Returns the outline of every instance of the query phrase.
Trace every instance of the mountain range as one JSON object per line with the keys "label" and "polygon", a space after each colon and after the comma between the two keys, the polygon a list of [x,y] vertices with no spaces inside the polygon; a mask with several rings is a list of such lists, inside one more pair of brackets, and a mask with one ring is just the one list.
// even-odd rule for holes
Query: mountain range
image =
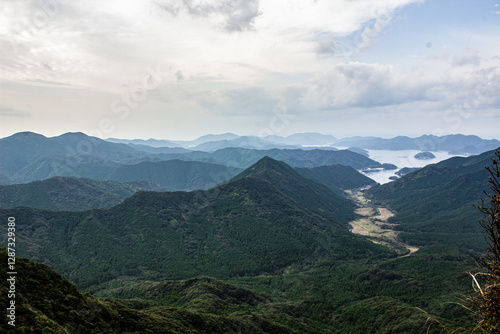
{"label": "mountain range", "polygon": [[495,139],[489,140],[482,139],[477,136],[456,134],[443,136],[425,135],[416,138],[412,138],[404,136],[400,136],[389,139],[385,139],[376,137],[357,137],[345,138],[335,142],[332,146],[339,147],[358,147],[363,149],[386,150],[409,150],[432,151],[447,151],[454,155],[463,154],[479,154],[487,151],[497,149],[500,145],[500,141]]}
{"label": "mountain range", "polygon": [[[126,179],[146,178],[156,183],[141,181],[127,181],[123,182],[111,181],[103,181],[86,178],[66,177],[54,177],[25,184],[17,184],[0,186],[0,207],[7,208],[21,206],[53,210],[77,211],[95,208],[104,208],[113,206],[140,190],[149,191],[165,191],[203,189],[230,178],[232,174],[224,175],[223,170],[219,176],[213,171],[210,179],[203,180],[202,176],[207,174],[200,171],[187,174],[185,168],[196,166],[196,162],[172,161],[154,163],[142,162],[139,166],[127,165],[111,174],[109,178]],[[373,184],[373,180],[361,174],[351,167],[340,165],[333,165],[313,168],[298,168],[294,169],[301,175],[314,181],[340,196],[344,196],[344,190],[362,187]],[[147,175],[140,177],[135,176],[146,170],[149,171]],[[175,188],[164,187],[158,184],[168,184]],[[144,168],[143,164],[150,165],[149,168]],[[181,168],[174,168],[176,164]],[[203,162],[198,165],[204,166]]]}
{"label": "mountain range", "polygon": [[446,151],[454,155],[465,154],[478,154],[500,147],[500,141],[494,139],[486,140],[477,136],[457,134],[441,136],[425,135],[413,138],[405,136],[398,136],[390,139],[377,137],[350,137],[338,139],[333,136],[315,133],[298,133],[286,137],[274,135],[264,137],[248,136],[240,136],[230,133],[219,135],[206,135],[192,141],[151,140],[123,140],[112,138],[106,140],[118,143],[149,145],[155,147],[181,147],[186,149],[206,151],[214,151],[218,149],[233,147],[239,147],[253,149],[290,148],[325,147],[337,147],[359,149],[392,150]]}
{"label": "mountain range", "polygon": [[[32,182],[0,186],[0,220],[16,217],[17,296],[19,331],[85,333],[99,332],[190,333],[443,333],[443,326],[452,331],[477,326],[478,320],[461,305],[470,290],[471,279],[468,273],[478,270],[476,261],[485,251],[484,232],[477,222],[482,216],[475,207],[485,195],[489,174],[485,169],[497,155],[492,151],[468,157],[450,159],[412,171],[391,183],[379,185],[357,171],[366,168],[383,168],[382,164],[350,150],[316,149],[259,149],[230,147],[209,151],[194,151],[186,148],[152,147],[143,142],[110,143],[78,133],[49,138],[30,133],[22,133],[0,140],[0,152],[13,156],[0,160],[0,174],[5,183]],[[373,212],[374,222],[413,253],[378,244],[376,239],[351,233],[350,222],[364,220],[368,211]],[[285,145],[292,145],[293,140],[330,141],[336,138],[312,134],[293,136]],[[205,136],[205,143],[238,140],[237,135]],[[387,222],[378,219],[383,206],[396,213]],[[7,225],[0,226],[0,241],[7,246]],[[8,302],[5,284],[1,286],[0,302]],[[0,260],[7,262],[7,249],[0,249]],[[470,141],[476,149],[485,143]],[[0,278],[5,281],[8,273],[2,271]],[[12,329],[2,322],[3,332]]]}
{"label": "mountain range", "polygon": [[56,137],[49,138],[29,132],[23,132],[0,140],[0,149],[3,157],[0,161],[0,184],[15,184],[41,180],[57,176],[67,176],[84,177],[100,180],[131,181],[145,181],[159,184],[164,187],[180,190],[206,189],[228,179],[249,166],[266,156],[284,161],[294,167],[312,167],[336,164],[341,164],[360,169],[382,166],[380,163],[350,151],[283,149],[262,150],[238,148],[227,148],[210,152],[194,151],[172,148],[156,148],[140,145],[130,145],[119,143],[113,143],[79,133],[69,133]]}
{"label": "mountain range", "polygon": [[[349,233],[346,222],[354,218],[353,205],[327,188],[305,178],[283,163],[265,158],[229,182],[206,191],[178,192],[138,192],[113,208],[74,212],[50,211],[28,208],[1,209],[1,216],[12,215],[26,223],[19,227],[17,235],[20,240],[18,253],[34,260],[46,263],[81,287],[89,288],[132,273],[145,279],[178,279],[201,275],[225,278],[237,275],[252,275],[279,270],[317,255],[322,243],[328,238],[336,240],[338,253],[350,256],[378,251],[380,247]],[[143,263],[141,254],[148,254],[152,261]]]}
{"label": "mountain range", "polygon": [[[25,322],[34,328],[68,329],[78,325],[81,330],[162,332],[171,333],[192,331],[201,332],[310,333],[331,332],[335,333],[377,331],[417,333],[440,333],[439,327],[428,328],[427,316],[414,307],[420,307],[437,316],[449,326],[472,321],[459,305],[447,302],[466,292],[470,282],[466,272],[474,266],[474,258],[454,245],[438,244],[423,245],[417,253],[410,256],[399,256],[392,250],[349,232],[347,223],[356,217],[353,203],[325,186],[301,175],[305,171],[319,180],[328,180],[328,175],[335,175],[334,166],[309,169],[294,169],[282,162],[266,157],[224,183],[206,191],[176,192],[160,192],[140,191],[111,208],[76,211],[54,211],[23,207],[0,210],[0,220],[13,215],[20,223],[16,228],[17,254],[48,265],[53,269],[18,258],[19,269],[31,273],[22,278],[19,301],[26,318]],[[339,180],[333,189],[349,186],[351,182],[365,185],[362,177],[351,180]],[[109,299],[100,299],[79,292],[52,269],[76,284],[77,288]],[[353,172],[352,168],[342,166],[337,171]],[[471,172],[478,166],[464,162]],[[31,285],[41,285],[47,289],[34,289]],[[1,236],[7,235],[2,225]]]}

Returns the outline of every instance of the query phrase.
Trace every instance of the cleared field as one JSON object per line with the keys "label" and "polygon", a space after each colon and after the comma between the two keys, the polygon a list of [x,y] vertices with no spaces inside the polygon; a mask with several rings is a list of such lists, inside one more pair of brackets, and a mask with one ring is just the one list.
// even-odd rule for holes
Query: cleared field
{"label": "cleared field", "polygon": [[399,241],[397,236],[398,232],[394,231],[393,227],[397,225],[388,223],[387,220],[395,214],[385,207],[375,206],[368,200],[364,197],[363,191],[350,191],[348,193],[351,199],[354,200],[358,207],[355,212],[363,217],[350,222],[351,230],[352,233],[364,236],[371,240],[372,242],[393,248],[397,251],[406,250],[403,253],[407,256],[419,250],[418,247],[413,247]]}

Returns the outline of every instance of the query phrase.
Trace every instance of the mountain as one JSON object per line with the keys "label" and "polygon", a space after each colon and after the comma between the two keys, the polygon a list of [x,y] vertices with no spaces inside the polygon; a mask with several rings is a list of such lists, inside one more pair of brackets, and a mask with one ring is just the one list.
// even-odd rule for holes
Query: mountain
{"label": "mountain", "polygon": [[386,139],[375,137],[354,137],[341,139],[332,145],[336,147],[347,147],[354,146],[365,149],[392,150],[403,150],[438,151],[447,151],[453,154],[478,154],[495,149],[500,146],[500,141],[494,139],[490,140],[481,139],[479,136],[455,134],[455,135],[440,136],[426,135],[415,138],[411,138],[404,136],[400,136],[390,139]]}
{"label": "mountain", "polygon": [[[16,217],[16,253],[46,264],[53,268],[18,258],[16,264],[19,280],[16,302],[19,307],[19,331],[69,332],[212,333],[422,333],[440,333],[442,328],[430,325],[427,315],[415,307],[423,309],[451,329],[475,323],[458,303],[470,287],[471,280],[467,272],[475,269],[475,260],[468,252],[448,244],[422,245],[419,251],[409,256],[399,256],[391,250],[348,232],[342,219],[325,214],[325,206],[336,198],[325,187],[305,178],[284,163],[266,157],[228,182],[205,191],[177,192],[138,192],[114,207],[75,212],[42,210],[31,208],[0,209],[0,220],[7,221],[7,217]],[[480,161],[458,159],[446,162],[442,168],[460,168],[467,173],[474,170]],[[102,300],[80,292],[52,270],[75,283],[77,287],[107,298]],[[7,225],[0,223],[0,242],[7,245]],[[296,192],[316,197],[320,205],[309,203]],[[7,302],[6,285],[1,285],[0,302]],[[0,261],[6,262],[6,251],[1,250]],[[2,271],[0,279],[7,280],[7,271]],[[321,172],[322,179],[328,179],[328,173]]]}
{"label": "mountain", "polygon": [[211,153],[201,152],[193,152],[185,155],[186,158],[192,160],[201,160],[213,162],[241,168],[247,168],[266,156],[276,160],[282,161],[293,167],[305,167],[307,168],[337,164],[350,166],[356,169],[375,168],[381,168],[380,163],[356,153],[348,150],[337,151],[317,149],[308,150],[294,149],[279,149],[261,150],[237,148],[225,148]]}
{"label": "mountain", "polygon": [[213,164],[195,161],[169,160],[168,161],[150,162],[146,161],[135,165],[121,165],[114,168],[106,175],[106,179],[123,182],[130,181],[145,181],[176,190],[191,190],[208,189],[224,181],[241,172],[241,168],[229,167],[217,164]]}
{"label": "mountain", "polygon": [[[208,278],[196,278],[185,282],[171,283],[166,286],[177,288],[178,293],[183,295],[182,299],[186,305],[182,307],[159,306],[154,301],[146,302],[130,302],[118,300],[96,298],[87,293],[80,293],[76,287],[47,266],[17,257],[15,266],[20,275],[15,275],[15,298],[10,300],[15,302],[15,319],[4,317],[0,325],[1,331],[5,333],[30,332],[39,333],[125,333],[171,334],[196,333],[297,333],[289,328],[264,317],[254,311],[242,310],[241,306],[246,304],[254,306],[267,302],[264,297],[246,289]],[[2,283],[0,299],[3,305],[10,305],[8,287]],[[226,314],[217,314],[218,309],[210,308],[212,301],[226,304]],[[7,251],[0,249],[0,260],[7,264]],[[6,271],[1,271],[0,278],[5,282],[9,277]]]}
{"label": "mountain", "polygon": [[368,192],[376,199],[386,203],[398,213],[391,220],[402,223],[398,228],[403,232],[398,236],[405,241],[415,245],[424,245],[450,243],[483,252],[485,246],[483,228],[477,223],[482,214],[473,206],[481,204],[480,198],[484,198],[489,174],[484,168],[490,165],[495,155],[495,151],[489,151],[482,154],[466,158],[456,157],[414,171],[393,182],[379,186],[372,187]]}
{"label": "mountain", "polygon": [[[90,137],[82,133],[67,133],[57,137],[49,138],[29,132],[22,132],[0,139],[0,149],[2,156],[0,163],[0,173],[5,179],[18,183],[36,180],[36,176],[30,178],[30,174],[37,175],[44,174],[39,170],[69,170],[83,164],[87,164],[90,168],[101,165],[115,165],[119,163],[133,163],[145,158],[146,153],[137,151],[127,145],[111,143],[94,137]],[[49,176],[70,176],[66,174],[57,174]]]}
{"label": "mountain", "polygon": [[341,194],[345,190],[364,187],[375,184],[376,182],[360,173],[350,166],[345,166],[336,164],[336,165],[315,167],[313,168],[296,168],[295,170],[301,175],[327,187],[332,191]]}
{"label": "mountain", "polygon": [[283,162],[277,161],[269,157],[265,157],[232,179],[234,181],[246,178],[255,178],[269,182],[281,192],[299,203],[306,208],[318,214],[330,219],[337,224],[341,223],[345,224],[349,221],[354,219],[354,204],[343,196],[333,192],[328,188],[305,177]]}
{"label": "mountain", "polygon": [[[24,165],[19,164],[17,169],[7,172],[9,176],[7,180],[7,184],[26,183],[38,180],[42,180],[56,176],[64,176],[87,177],[97,179],[105,179],[106,175],[114,168],[120,164],[114,162],[106,159],[89,155],[61,155],[55,154],[40,157]],[[5,168],[1,170],[0,174],[4,175]]]}
{"label": "mountain", "polygon": [[276,143],[291,145],[310,146],[319,146],[330,145],[338,140],[331,135],[327,135],[316,133],[297,133],[289,136],[284,137],[273,135],[268,136],[263,138]]}
{"label": "mountain", "polygon": [[[291,264],[299,264],[328,252],[343,258],[364,258],[370,254],[392,254],[385,249],[349,232],[346,227],[346,219],[354,214],[349,207],[334,207],[332,193],[320,186],[313,186],[289,167],[273,162],[267,167],[269,160],[265,159],[262,164],[267,166],[255,166],[258,170],[271,169],[264,174],[277,176],[274,182],[280,187],[287,185],[319,195],[319,191],[329,192],[328,196],[319,203],[305,203],[314,210],[336,208],[336,212],[318,214],[297,202],[268,181],[249,175],[205,191],[179,192],[138,192],[114,207],[75,212],[51,211],[29,208],[0,209],[0,220],[12,216],[24,224],[19,224],[16,235],[19,240],[17,254],[48,264],[82,288],[97,292],[101,285],[112,280],[134,277],[148,280],[183,279],[199,275],[206,275],[221,278],[279,272]],[[305,184],[289,184],[289,180],[297,180]],[[2,236],[7,236],[4,225],[0,230]],[[324,242],[329,242],[331,246],[325,249]]]}
{"label": "mountain", "polygon": [[179,147],[154,147],[146,145],[132,144],[128,144],[129,146],[138,151],[144,152],[157,155],[164,154],[182,154],[191,152],[191,150]]}
{"label": "mountain", "polygon": [[164,188],[166,187],[172,190],[184,190],[207,189],[230,178],[240,172],[240,168],[231,167],[215,164],[193,161],[173,160],[152,162],[146,161],[137,164],[123,165],[90,156],[71,156],[67,157],[51,156],[36,161],[18,171],[14,176],[17,183],[26,183],[58,176],[90,178],[96,180],[110,180],[122,182],[137,181],[143,181],[156,184]]}
{"label": "mountain", "polygon": [[222,140],[205,142],[194,147],[191,148],[194,150],[212,152],[220,149],[232,147],[252,149],[259,149],[261,150],[275,148],[295,148],[294,146],[277,143],[259,138],[260,137],[246,136],[228,140]]}
{"label": "mountain", "polygon": [[[111,143],[79,133],[68,133],[58,137],[48,138],[32,133],[20,133],[0,140],[0,148],[2,155],[0,162],[0,180],[3,185],[25,183],[59,176],[89,178],[97,180],[132,181],[144,181],[157,184],[163,188],[167,187],[176,190],[207,189],[239,173],[242,169],[195,161],[182,161],[178,159],[189,160],[181,153],[192,152],[184,149],[155,148],[142,146]],[[205,160],[214,160],[207,156]]]}
{"label": "mountain", "polygon": [[[320,266],[297,273],[292,272],[269,276],[236,278],[239,283],[229,283],[209,277],[195,277],[180,281],[142,282],[123,285],[117,288],[106,290],[108,294],[120,299],[97,298],[87,293],[80,293],[75,286],[46,265],[16,257],[16,306],[15,330],[7,323],[12,320],[6,317],[0,325],[1,332],[70,333],[166,333],[170,334],[191,333],[402,333],[416,334],[424,332],[433,334],[442,333],[440,326],[432,325],[428,316],[413,305],[430,309],[432,304],[440,313],[453,314],[459,325],[439,316],[440,320],[449,330],[472,323],[463,308],[447,300],[451,289],[463,291],[464,275],[458,274],[462,267],[454,268],[460,261],[456,255],[441,256],[421,254],[414,259],[408,257],[383,261],[370,267],[366,262],[322,261]],[[8,288],[4,283],[0,288],[0,303],[9,305]],[[7,251],[0,248],[0,261],[7,262]],[[12,277],[2,270],[0,278],[4,281]],[[432,271],[434,277],[424,275]],[[425,270],[418,264],[425,263]]]}
{"label": "mountain", "polygon": [[63,210],[74,211],[85,210],[93,208],[103,208],[115,205],[140,190],[159,191],[167,191],[168,189],[151,183],[138,181],[134,182],[122,183],[114,181],[99,181],[88,179],[72,177],[55,177],[41,181],[36,181],[26,184],[18,184],[14,185],[0,186],[0,207],[7,208],[22,206],[52,210]]}
{"label": "mountain", "polygon": [[[154,179],[165,177],[154,175],[140,179],[135,179],[130,177],[122,178],[116,168],[125,173],[127,169],[134,169],[137,175],[148,176],[148,170],[153,170],[157,173],[161,172],[154,163],[173,160],[196,161],[207,163],[218,164],[239,168],[247,168],[265,156],[284,161],[294,167],[314,167],[323,165],[342,164],[351,166],[357,169],[373,168],[380,167],[380,163],[352,152],[315,149],[309,150],[289,149],[277,149],[261,150],[238,148],[226,148],[211,152],[192,151],[176,148],[157,148],[141,145],[113,143],[79,133],[69,133],[56,137],[47,138],[33,133],[26,132],[17,134],[0,140],[0,147],[3,157],[0,161],[0,184],[6,184],[25,183],[57,176],[68,176],[83,177],[101,180],[141,180],[156,183]],[[190,190],[195,188],[188,186],[174,187],[166,182],[159,185],[181,190]],[[227,179],[219,179],[216,183],[204,182],[203,188],[212,186]],[[142,163],[139,167],[128,167]],[[229,171],[230,176],[237,174]],[[190,167],[185,171],[190,174]],[[141,168],[148,169],[136,171]]]}
{"label": "mountain", "polygon": [[364,156],[367,157],[369,157],[369,152],[363,149],[356,147],[349,147],[348,150],[349,150]]}
{"label": "mountain", "polygon": [[194,147],[201,144],[208,142],[215,141],[227,140],[231,140],[239,138],[241,136],[231,133],[227,133],[223,134],[218,134],[216,135],[210,134],[202,136],[194,140],[188,141],[175,141],[175,142],[183,147],[188,148]]}
{"label": "mountain", "polygon": [[107,138],[106,141],[114,143],[133,144],[133,145],[144,146],[152,147],[157,148],[165,147],[170,148],[175,148],[179,147],[179,145],[172,141],[166,140],[150,139],[146,140],[140,139],[136,139],[130,140],[114,138]]}

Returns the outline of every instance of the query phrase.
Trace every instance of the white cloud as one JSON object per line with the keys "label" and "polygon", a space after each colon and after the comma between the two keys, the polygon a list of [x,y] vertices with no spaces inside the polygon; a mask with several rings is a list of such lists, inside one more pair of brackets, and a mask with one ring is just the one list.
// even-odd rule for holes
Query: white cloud
{"label": "white cloud", "polygon": [[[81,112],[77,120],[82,122],[87,113],[96,119],[109,112],[110,102],[129,92],[142,81],[148,67],[162,69],[162,85],[149,95],[136,114],[144,117],[144,122],[154,122],[155,116],[167,109],[171,117],[184,117],[186,110],[192,115],[192,121],[204,124],[211,117],[241,116],[262,117],[280,108],[296,114],[312,114],[341,110],[350,112],[349,108],[371,112],[378,108],[413,106],[438,109],[448,107],[452,102],[467,99],[478,87],[474,80],[482,80],[498,92],[498,59],[494,59],[495,48],[483,48],[497,38],[497,33],[490,29],[488,33],[453,30],[461,39],[475,42],[467,47],[465,42],[448,49],[448,56],[429,56],[432,49],[426,48],[423,54],[401,59],[391,49],[377,50],[377,42],[392,25],[404,19],[399,12],[410,4],[426,2],[421,0],[118,0],[53,1],[40,2],[4,0],[0,9],[0,68],[3,81],[14,84],[19,96],[38,102],[25,109],[22,99],[4,106],[13,110],[28,110],[41,119],[43,114],[52,116],[59,107],[57,96],[71,90],[72,101],[61,96],[65,109],[75,104]],[[490,97],[482,99],[481,106],[496,105],[497,101]],[[87,94],[99,96],[99,102],[90,102]],[[40,3],[59,4],[44,9]],[[374,60],[363,58],[368,53]],[[438,41],[432,40],[432,45],[439,45]]]}
{"label": "white cloud", "polygon": [[[402,71],[392,65],[370,64],[353,62],[340,64],[330,71],[322,74],[315,75],[310,81],[301,100],[302,108],[310,110],[339,110],[353,108],[375,109],[382,106],[410,105],[416,103],[437,108],[448,108],[458,103],[465,104],[467,108],[480,109],[487,108],[498,104],[500,92],[500,66],[464,71],[459,68],[455,70],[450,69],[442,72],[425,74],[418,71]],[[408,112],[414,112],[413,108],[408,107]]]}
{"label": "white cloud", "polygon": [[323,109],[343,109],[353,107],[363,107],[367,108],[379,106],[407,103],[417,100],[429,100],[433,99],[428,88],[438,85],[433,78],[413,77],[398,72],[392,65],[370,64],[353,62],[339,64],[332,70],[326,73],[316,75],[311,81],[303,100],[303,104]]}
{"label": "white cloud", "polygon": [[3,50],[5,56],[2,65],[8,79],[21,81],[27,78],[54,81],[109,90],[114,86],[133,81],[146,66],[160,65],[164,68],[174,67],[186,76],[202,73],[242,82],[252,79],[252,72],[241,78],[240,73],[233,75],[233,63],[242,63],[255,68],[284,73],[295,73],[316,71],[323,65],[318,63],[316,53],[332,52],[334,48],[333,40],[318,43],[316,36],[319,32],[327,32],[331,37],[346,35],[362,28],[366,22],[393,13],[394,9],[415,1],[376,1],[360,0],[356,1],[270,0],[236,0],[157,0],[148,4],[142,0],[112,1],[58,2],[54,0],[55,6],[45,9],[39,5],[46,2],[8,1],[0,10],[0,42],[8,47]]}
{"label": "white cloud", "polygon": [[479,65],[480,61],[479,55],[479,51],[474,49],[469,48],[465,48],[454,57],[452,61],[452,65],[455,66],[475,65]]}
{"label": "white cloud", "polygon": [[200,0],[158,0],[154,3],[161,9],[175,17],[183,10],[194,16],[207,17],[214,19],[217,25],[229,31],[241,31],[248,30],[253,28],[255,18],[260,15],[259,8],[259,0],[224,0],[220,1]]}

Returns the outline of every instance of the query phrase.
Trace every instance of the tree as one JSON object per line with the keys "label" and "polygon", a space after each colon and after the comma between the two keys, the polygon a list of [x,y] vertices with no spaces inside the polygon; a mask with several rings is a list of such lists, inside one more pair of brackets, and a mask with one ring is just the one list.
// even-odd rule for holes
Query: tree
{"label": "tree", "polygon": [[486,168],[490,174],[488,185],[490,189],[490,193],[486,193],[487,197],[482,199],[482,203],[478,208],[485,215],[480,221],[481,226],[485,229],[488,246],[486,254],[479,261],[485,271],[472,275],[474,285],[477,292],[475,296],[471,296],[472,303],[481,319],[479,326],[484,332],[500,333],[500,167],[499,163],[500,159],[500,151],[497,150],[491,166]]}

